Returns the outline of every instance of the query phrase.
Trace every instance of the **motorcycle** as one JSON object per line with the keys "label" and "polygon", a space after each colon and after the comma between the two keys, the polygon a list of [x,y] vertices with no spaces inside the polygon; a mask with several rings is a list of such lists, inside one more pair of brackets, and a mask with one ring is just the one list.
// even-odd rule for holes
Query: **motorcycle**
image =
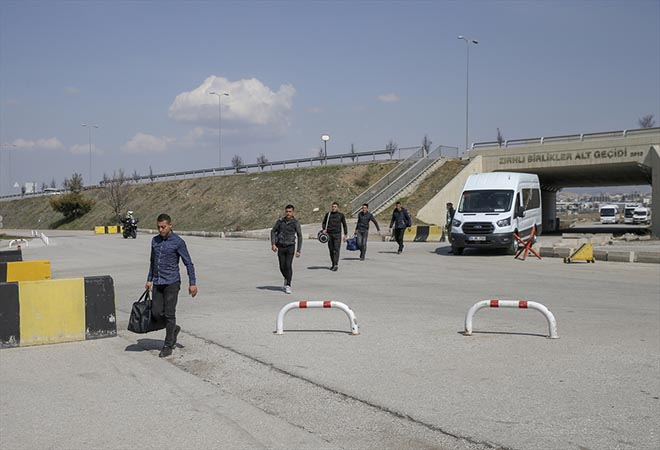
{"label": "motorcycle", "polygon": [[129,237],[135,239],[137,235],[137,227],[138,219],[132,218],[128,218],[126,219],[122,219],[123,231],[123,236],[126,240]]}

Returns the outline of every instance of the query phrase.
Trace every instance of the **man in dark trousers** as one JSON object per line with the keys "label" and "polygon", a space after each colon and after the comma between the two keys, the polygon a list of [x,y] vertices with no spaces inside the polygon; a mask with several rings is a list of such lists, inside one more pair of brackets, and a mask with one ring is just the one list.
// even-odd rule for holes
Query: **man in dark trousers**
{"label": "man in dark trousers", "polygon": [[366,255],[367,243],[369,231],[370,221],[373,222],[379,234],[380,232],[379,225],[373,214],[369,212],[367,203],[362,205],[361,211],[358,214],[355,232],[357,241],[357,245],[360,250],[360,260],[364,262]]}
{"label": "man in dark trousers", "polygon": [[177,338],[181,328],[176,323],[176,308],[181,281],[179,269],[179,260],[181,259],[186,267],[189,280],[189,294],[194,298],[197,294],[196,279],[194,267],[185,243],[179,236],[172,231],[172,224],[171,217],[166,214],[160,214],[157,219],[157,224],[159,235],[154,237],[151,242],[151,248],[150,265],[145,288],[152,291],[152,319],[154,323],[154,330],[166,328],[166,335],[163,347],[158,357],[165,357],[170,356],[177,342]]}
{"label": "man in dark trousers", "polygon": [[403,241],[404,235],[406,228],[412,226],[412,221],[406,209],[402,207],[401,202],[396,202],[395,208],[393,212],[389,227],[391,230],[394,224],[394,235],[395,239],[398,244],[398,249],[397,254],[401,254],[403,250],[404,246]]}
{"label": "man in dark trousers", "polygon": [[[452,223],[455,212],[452,202],[448,202],[446,205],[446,215],[445,234],[449,243],[453,242],[452,241],[451,235]],[[450,248],[449,253],[452,253],[452,250]]]}
{"label": "man in dark trousers", "polygon": [[293,258],[301,256],[302,236],[301,227],[294,215],[294,206],[290,204],[285,206],[285,215],[277,221],[271,230],[271,239],[272,251],[277,253],[281,273],[284,278],[284,291],[288,294],[292,294],[291,285],[293,272],[292,267]]}
{"label": "man in dark trousers", "polygon": [[338,269],[338,264],[342,240],[341,232],[343,227],[344,236],[343,240],[347,240],[348,230],[346,220],[344,214],[339,211],[339,206],[337,202],[333,202],[331,206],[331,211],[327,213],[324,217],[322,224],[323,230],[321,231],[329,237],[328,244],[330,257],[332,265],[331,270],[336,272]]}

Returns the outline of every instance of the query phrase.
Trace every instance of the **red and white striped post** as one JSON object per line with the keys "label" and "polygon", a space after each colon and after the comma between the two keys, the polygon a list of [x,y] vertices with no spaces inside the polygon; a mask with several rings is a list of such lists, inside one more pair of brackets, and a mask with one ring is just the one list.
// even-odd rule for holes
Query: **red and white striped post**
{"label": "red and white striped post", "polygon": [[472,321],[474,314],[479,310],[488,307],[493,308],[506,307],[524,309],[534,309],[542,313],[547,320],[549,328],[549,334],[548,338],[554,339],[558,338],[556,321],[554,315],[542,304],[536,302],[520,300],[521,301],[509,300],[502,300],[492,299],[478,302],[473,305],[468,312],[465,319],[465,335],[470,336],[472,335]]}
{"label": "red and white striped post", "polygon": [[289,310],[296,308],[302,309],[313,308],[338,308],[346,313],[350,321],[352,335],[358,335],[359,333],[357,321],[353,311],[348,306],[343,303],[334,301],[329,301],[308,301],[292,302],[284,306],[280,311],[277,318],[276,329],[276,334],[284,334],[284,317]]}

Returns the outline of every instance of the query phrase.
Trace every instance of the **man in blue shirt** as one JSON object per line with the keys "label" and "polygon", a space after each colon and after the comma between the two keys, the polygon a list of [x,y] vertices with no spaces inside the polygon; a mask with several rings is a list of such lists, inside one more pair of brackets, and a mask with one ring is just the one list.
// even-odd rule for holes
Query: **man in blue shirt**
{"label": "man in blue shirt", "polygon": [[186,267],[189,279],[189,294],[194,298],[197,293],[196,280],[194,266],[184,241],[172,231],[171,217],[166,214],[160,214],[157,219],[157,223],[159,234],[152,239],[151,246],[150,267],[145,288],[152,291],[152,319],[154,323],[154,330],[166,328],[166,335],[164,345],[158,357],[165,357],[170,356],[177,342],[177,338],[180,331],[180,326],[176,325],[176,307],[181,281],[179,270],[179,259],[181,259]]}

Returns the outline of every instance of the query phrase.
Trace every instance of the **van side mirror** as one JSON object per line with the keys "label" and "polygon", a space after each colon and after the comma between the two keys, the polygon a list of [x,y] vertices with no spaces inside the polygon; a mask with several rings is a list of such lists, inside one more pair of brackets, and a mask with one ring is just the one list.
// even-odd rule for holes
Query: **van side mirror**
{"label": "van side mirror", "polygon": [[523,206],[517,204],[515,208],[515,218],[520,217],[524,217],[525,213],[524,208]]}

